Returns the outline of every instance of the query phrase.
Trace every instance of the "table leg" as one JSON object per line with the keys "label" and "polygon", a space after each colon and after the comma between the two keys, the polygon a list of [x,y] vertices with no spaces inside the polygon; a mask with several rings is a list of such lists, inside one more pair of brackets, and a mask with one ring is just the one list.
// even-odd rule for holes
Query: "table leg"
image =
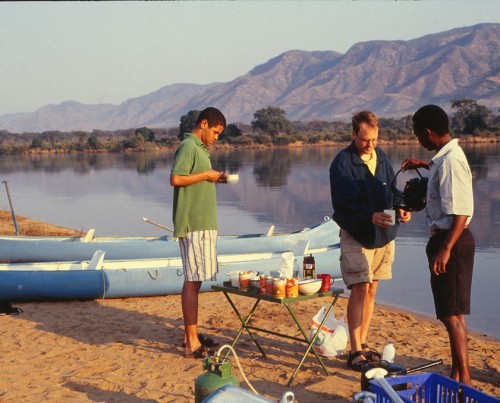
{"label": "table leg", "polygon": [[290,386],[299,370],[306,358],[311,349],[324,371],[327,376],[331,374],[328,371],[321,358],[313,348],[314,343],[318,336],[320,330],[326,321],[327,318],[337,301],[339,295],[336,295],[333,300],[328,309],[318,329],[313,336],[309,342],[308,336],[299,321],[294,314],[290,306],[286,303],[284,304],[288,310],[304,337],[308,345],[306,350],[303,355],[299,363],[296,367],[290,379],[287,384],[287,386]]}
{"label": "table leg", "polygon": [[223,292],[231,306],[233,310],[236,314],[242,324],[231,346],[234,347],[241,335],[244,329],[249,335],[263,356],[267,357],[265,353],[258,342],[254,334],[250,330],[248,324],[254,313],[261,299],[257,299],[251,310],[245,319],[241,316],[236,306],[226,292]]}

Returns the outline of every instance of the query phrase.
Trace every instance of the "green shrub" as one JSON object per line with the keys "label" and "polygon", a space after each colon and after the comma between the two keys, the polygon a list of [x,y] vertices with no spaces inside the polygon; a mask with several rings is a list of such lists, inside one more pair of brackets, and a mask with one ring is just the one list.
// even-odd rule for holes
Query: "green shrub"
{"label": "green shrub", "polygon": [[257,145],[258,144],[268,145],[273,143],[273,140],[271,136],[266,134],[260,134],[254,137],[254,141]]}
{"label": "green shrub", "polygon": [[39,137],[37,137],[33,139],[31,143],[30,148],[35,149],[40,149],[44,148],[44,141]]}
{"label": "green shrub", "polygon": [[233,145],[240,146],[248,146],[252,144],[254,142],[251,136],[243,135],[241,136],[228,139],[228,143]]}
{"label": "green shrub", "polygon": [[278,135],[272,139],[272,141],[274,145],[288,145],[293,143],[297,141],[297,139],[295,136],[291,135]]}
{"label": "green shrub", "polygon": [[321,141],[322,141],[323,136],[318,134],[314,134],[314,135],[309,136],[307,142],[311,144],[315,144],[320,142]]}

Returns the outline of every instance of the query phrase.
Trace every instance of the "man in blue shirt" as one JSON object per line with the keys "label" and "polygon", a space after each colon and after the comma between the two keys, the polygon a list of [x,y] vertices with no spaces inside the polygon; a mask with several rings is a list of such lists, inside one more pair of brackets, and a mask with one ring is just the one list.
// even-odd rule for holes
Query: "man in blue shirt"
{"label": "man in blue shirt", "polygon": [[[343,280],[350,292],[347,308],[348,324],[351,348],[347,363],[349,367],[360,372],[363,366],[371,361],[376,361],[381,358],[379,353],[367,345],[368,332],[373,312],[378,284],[378,280],[386,280],[392,278],[391,268],[394,258],[394,241],[399,225],[398,219],[392,223],[392,216],[383,212],[397,204],[390,185],[394,177],[394,171],[386,155],[377,145],[379,128],[377,118],[371,111],[361,111],[352,117],[352,144],[337,154],[330,167],[330,179],[332,203],[334,211],[333,218],[340,228],[341,257],[340,264]],[[410,213],[397,209],[400,222],[410,221]]]}

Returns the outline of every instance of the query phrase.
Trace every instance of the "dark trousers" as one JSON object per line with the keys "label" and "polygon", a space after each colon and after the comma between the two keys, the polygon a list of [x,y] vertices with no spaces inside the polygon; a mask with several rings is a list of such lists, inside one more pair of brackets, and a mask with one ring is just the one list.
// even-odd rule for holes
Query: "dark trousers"
{"label": "dark trousers", "polygon": [[[431,276],[430,281],[434,300],[436,315],[438,319],[451,315],[470,314],[470,304],[475,245],[474,237],[468,228],[466,227],[457,241],[451,251],[450,258],[446,266],[446,272],[437,276],[431,271]],[[426,252],[429,263],[440,249],[447,235],[447,231],[443,231],[431,237],[428,242]]]}

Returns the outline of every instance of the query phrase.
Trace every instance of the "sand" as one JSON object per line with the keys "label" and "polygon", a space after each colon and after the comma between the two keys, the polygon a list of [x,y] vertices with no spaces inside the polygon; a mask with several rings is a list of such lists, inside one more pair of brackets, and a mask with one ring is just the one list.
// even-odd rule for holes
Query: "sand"
{"label": "sand", "polygon": [[[14,306],[22,308],[24,312],[16,316],[0,316],[2,335],[0,343],[1,370],[0,385],[0,401],[100,402],[193,402],[195,379],[203,372],[201,360],[183,358],[182,340],[183,334],[180,295],[160,297],[58,302],[14,302]],[[245,333],[236,346],[236,352],[246,376],[258,393],[275,402],[288,390],[294,391],[297,403],[323,401],[348,402],[360,388],[360,374],[346,368],[346,355],[323,359],[331,375],[326,376],[313,355],[309,355],[291,386],[286,385],[305,346],[295,341],[258,333],[258,338],[268,356],[265,360]],[[377,305],[371,328],[370,344],[380,350],[388,339],[396,345],[396,363],[409,368],[441,358],[445,363],[430,370],[445,375],[449,373],[451,360],[446,332],[439,322],[410,313]],[[500,365],[496,356],[500,350],[500,341],[470,333],[469,340],[472,375],[477,389],[500,398]],[[200,293],[200,332],[223,344],[231,343],[239,328],[239,321],[223,295],[217,292]],[[255,325],[298,336],[299,332],[285,308],[276,304],[263,302],[255,317]],[[329,298],[299,302],[294,309],[300,321],[308,328],[312,317]],[[234,301],[242,311],[250,310],[253,300],[236,296]],[[334,309],[337,317],[344,316],[347,299],[341,298]],[[232,355],[232,374],[240,380],[243,388],[248,389]]]}

